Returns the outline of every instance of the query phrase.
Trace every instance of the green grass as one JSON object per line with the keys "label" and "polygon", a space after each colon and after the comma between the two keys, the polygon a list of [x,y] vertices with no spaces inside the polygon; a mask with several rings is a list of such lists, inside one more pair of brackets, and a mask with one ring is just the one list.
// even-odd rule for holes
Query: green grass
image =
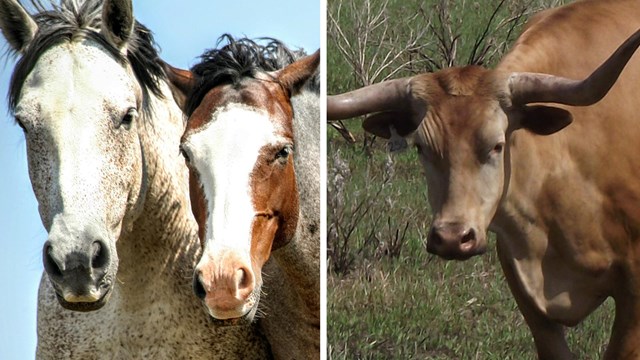
{"label": "green grass", "polygon": [[[345,123],[358,140],[355,145],[348,144],[332,127],[328,131],[328,222],[330,226],[356,224],[342,250],[345,258],[353,261],[342,269],[329,255],[328,293],[328,354],[330,359],[536,359],[536,354],[531,334],[507,286],[495,253],[495,237],[491,235],[487,253],[463,262],[442,260],[427,253],[424,242],[430,225],[431,215],[426,196],[426,182],[415,152],[411,149],[395,155],[389,163],[384,141],[379,139],[371,146],[363,147],[364,136],[358,119]],[[474,39],[481,33],[499,0],[481,1],[445,1],[450,8],[451,29],[460,35],[458,52],[454,64],[465,65]],[[614,303],[609,300],[580,325],[567,331],[568,344],[578,359],[600,359],[607,343],[613,319]],[[439,0],[428,0],[418,3],[389,0],[387,11],[391,24],[391,35],[400,43],[409,36],[410,30],[438,22],[434,5]],[[525,16],[511,34],[496,25],[528,4],[531,9],[547,8],[563,0],[514,0],[505,2],[491,26],[487,44],[503,49],[485,60],[485,66],[492,67],[519,32]],[[334,39],[328,36],[328,93],[333,94],[353,89],[362,85],[352,66],[337,49]],[[428,30],[422,35],[421,44],[428,44],[420,50],[427,56],[440,61],[434,34]],[[357,36],[352,12],[344,5],[339,21],[351,41]],[[394,233],[409,223],[398,254],[389,251]],[[392,42],[375,38],[383,33],[376,29],[368,35],[373,39],[367,51],[370,55],[375,46],[384,47],[392,46]],[[394,77],[399,77],[426,70],[426,63],[412,64]],[[329,253],[340,246],[329,232]],[[336,12],[336,0],[329,0],[328,11]],[[372,0],[372,9],[378,9],[383,0]],[[341,164],[349,170],[337,171]],[[362,215],[360,220],[354,220],[357,213]],[[398,64],[409,58],[398,59]]]}

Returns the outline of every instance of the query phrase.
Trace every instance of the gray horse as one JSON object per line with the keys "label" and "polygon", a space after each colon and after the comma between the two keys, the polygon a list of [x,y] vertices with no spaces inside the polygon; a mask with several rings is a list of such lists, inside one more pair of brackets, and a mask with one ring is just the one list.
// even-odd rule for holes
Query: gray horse
{"label": "gray horse", "polygon": [[38,304],[38,358],[168,359],[173,358],[270,358],[269,346],[257,329],[251,326],[219,327],[199,310],[199,302],[192,294],[189,280],[200,252],[196,224],[189,210],[187,170],[178,152],[179,140],[184,128],[183,115],[173,100],[149,30],[134,20],[131,0],[65,0],[48,11],[34,3],[38,13],[31,17],[16,0],[0,0],[0,27],[6,40],[20,58],[13,73],[9,97],[10,107],[26,138],[30,176],[48,238],[43,249],[45,272],[40,285]]}
{"label": "gray horse", "polygon": [[212,317],[227,322],[235,323],[254,320],[256,312],[276,358],[287,359],[319,358],[320,325],[319,252],[320,192],[319,188],[320,140],[319,82],[318,77],[319,51],[310,56],[300,57],[275,40],[264,47],[249,39],[234,39],[226,34],[220,41],[227,45],[205,52],[201,62],[188,71],[166,67],[180,106],[190,118],[180,146],[190,168],[190,186],[193,211],[200,228],[199,233],[205,249],[194,274],[194,290]]}

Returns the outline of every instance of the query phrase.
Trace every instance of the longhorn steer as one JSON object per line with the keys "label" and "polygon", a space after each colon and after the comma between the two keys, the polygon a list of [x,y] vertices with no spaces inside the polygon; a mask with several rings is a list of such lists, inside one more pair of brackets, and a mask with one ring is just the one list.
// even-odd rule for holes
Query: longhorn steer
{"label": "longhorn steer", "polygon": [[496,231],[499,258],[511,290],[533,334],[539,358],[566,359],[572,357],[563,334],[563,325],[572,326],[580,322],[611,295],[616,302],[616,315],[606,359],[640,358],[640,179],[640,123],[637,106],[640,89],[640,59],[631,59],[640,39],[640,1],[584,1],[541,13],[533,18],[510,52],[493,71],[475,66],[446,69],[438,72],[385,82],[328,98],[328,116],[330,120],[372,114],[364,122],[364,130],[388,139],[393,129],[413,143],[426,170],[429,200],[434,212],[433,224],[428,238],[427,250],[448,259],[464,259],[486,252],[486,230]]}

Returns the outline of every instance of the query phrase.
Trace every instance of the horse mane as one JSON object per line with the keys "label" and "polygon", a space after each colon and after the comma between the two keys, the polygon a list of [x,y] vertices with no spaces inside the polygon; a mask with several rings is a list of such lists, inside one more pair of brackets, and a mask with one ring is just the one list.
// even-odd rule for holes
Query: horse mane
{"label": "horse mane", "polygon": [[[149,110],[150,103],[148,99],[150,92],[158,97],[162,97],[159,80],[167,78],[159,61],[159,56],[153,36],[148,28],[136,21],[133,32],[127,43],[127,52],[126,57],[104,37],[100,32],[102,20],[102,0],[60,0],[60,4],[50,3],[51,9],[47,9],[39,0],[31,0],[32,5],[38,13],[32,16],[38,26],[38,30],[35,36],[16,65],[10,82],[9,93],[9,104],[11,111],[14,111],[24,82],[40,57],[46,50],[64,41],[72,41],[78,38],[88,38],[97,42],[112,56],[120,63],[130,65],[142,89],[144,110]],[[13,56],[17,55],[16,51],[9,49],[8,53]]]}
{"label": "horse mane", "polygon": [[[225,84],[239,85],[241,80],[246,77],[255,78],[257,73],[269,72],[281,69],[302,57],[306,56],[306,52],[302,49],[296,50],[291,50],[280,41],[272,38],[260,38],[256,40],[245,38],[236,39],[229,34],[224,34],[218,39],[216,48],[205,51],[200,57],[200,62],[192,67],[191,71],[196,79],[196,83],[190,94],[186,106],[186,115],[190,116],[210,90],[215,87]],[[307,88],[319,93],[319,75],[317,74],[307,84]],[[267,41],[265,45],[261,45],[258,41]]]}

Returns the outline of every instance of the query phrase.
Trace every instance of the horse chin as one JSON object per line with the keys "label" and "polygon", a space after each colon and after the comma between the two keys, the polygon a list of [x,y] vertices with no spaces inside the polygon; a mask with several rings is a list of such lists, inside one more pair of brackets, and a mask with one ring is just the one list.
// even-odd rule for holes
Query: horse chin
{"label": "horse chin", "polygon": [[255,304],[247,313],[241,316],[236,318],[222,319],[218,319],[210,315],[209,317],[213,323],[217,326],[244,326],[252,324],[256,319],[256,314],[258,309],[259,303],[259,291],[253,293],[251,297],[254,297]]}
{"label": "horse chin", "polygon": [[102,308],[108,301],[110,297],[112,292],[112,288],[108,288],[108,290],[104,292],[100,299],[96,301],[92,302],[69,302],[64,299],[56,290],[55,294],[58,301],[62,307],[68,310],[80,312],[89,312],[98,310]]}
{"label": "horse chin", "polygon": [[255,315],[257,310],[257,306],[254,306],[248,313],[242,316],[237,318],[223,319],[217,319],[211,316],[210,317],[211,321],[217,326],[227,327],[232,326],[244,326],[249,325],[253,323],[255,319]]}

